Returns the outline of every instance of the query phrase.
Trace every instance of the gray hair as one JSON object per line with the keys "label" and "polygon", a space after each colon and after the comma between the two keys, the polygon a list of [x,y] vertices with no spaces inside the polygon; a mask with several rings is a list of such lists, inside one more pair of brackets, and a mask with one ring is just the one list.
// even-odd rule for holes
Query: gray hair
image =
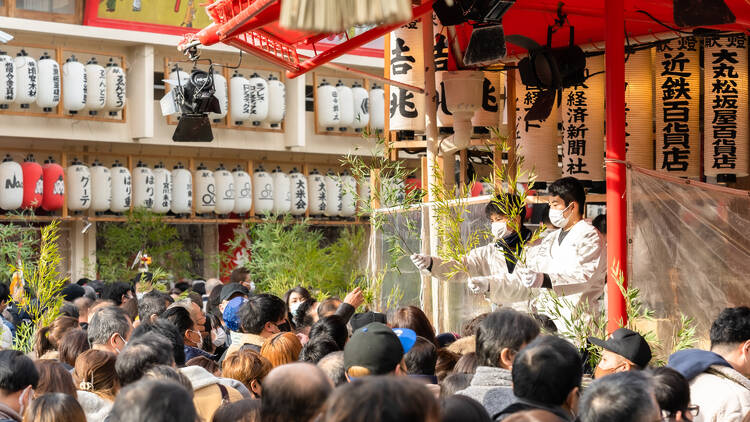
{"label": "gray hair", "polygon": [[193,312],[192,311],[194,303],[191,299],[187,298],[176,301],[167,308],[169,309],[179,307],[183,308],[189,312]]}
{"label": "gray hair", "polygon": [[609,375],[595,381],[587,388],[581,400],[579,408],[579,421],[584,422],[636,422],[645,421],[659,414],[659,407],[656,401],[650,375],[642,371],[630,371]]}
{"label": "gray hair", "polygon": [[114,306],[109,306],[98,309],[90,318],[87,332],[90,345],[98,344],[102,345],[107,343],[112,335],[118,333],[124,340],[131,329],[131,323],[127,314],[122,308]]}
{"label": "gray hair", "polygon": [[330,353],[322,358],[317,365],[326,375],[336,387],[346,383],[347,381],[345,373],[344,356],[344,351],[338,351]]}

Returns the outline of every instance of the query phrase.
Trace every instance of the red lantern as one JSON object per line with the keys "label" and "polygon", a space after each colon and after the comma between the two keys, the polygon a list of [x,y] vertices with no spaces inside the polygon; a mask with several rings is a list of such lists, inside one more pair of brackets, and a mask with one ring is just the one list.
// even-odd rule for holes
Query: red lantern
{"label": "red lantern", "polygon": [[55,163],[51,156],[45,162],[43,169],[43,187],[42,208],[46,211],[55,211],[61,209],[63,205],[64,193],[64,169],[59,164]]}
{"label": "red lantern", "polygon": [[35,209],[41,206],[43,197],[43,170],[41,165],[37,163],[33,155],[34,154],[29,154],[24,160],[21,166],[22,168],[24,182],[22,208],[27,209]]}

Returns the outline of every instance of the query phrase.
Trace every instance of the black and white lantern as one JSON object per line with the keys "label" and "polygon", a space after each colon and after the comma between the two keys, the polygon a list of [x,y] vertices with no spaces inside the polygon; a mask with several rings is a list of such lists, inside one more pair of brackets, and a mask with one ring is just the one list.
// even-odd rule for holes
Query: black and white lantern
{"label": "black and white lantern", "polygon": [[87,95],[86,109],[88,110],[90,115],[95,115],[107,105],[106,99],[107,93],[107,81],[105,68],[98,64],[96,58],[91,58],[87,63],[85,67],[86,71],[88,92]]}
{"label": "black and white lantern", "polygon": [[253,73],[249,79],[250,91],[250,108],[249,119],[252,123],[253,126],[259,126],[263,121],[267,119],[269,112],[269,93],[268,84],[266,80],[262,78],[257,73]]}
{"label": "black and white lantern", "polygon": [[14,59],[5,52],[0,50],[0,109],[6,109],[15,101],[17,85]]}
{"label": "black and white lantern", "polygon": [[356,212],[356,204],[357,186],[356,179],[347,172],[345,171],[341,176],[342,201],[341,199],[342,208],[339,214],[342,217],[348,218],[354,216]]}
{"label": "black and white lantern", "polygon": [[215,213],[219,215],[225,215],[233,212],[235,204],[235,195],[234,178],[231,172],[230,173],[221,163],[214,173],[216,197],[215,206]]}
{"label": "black and white lantern", "polygon": [[355,131],[360,132],[364,128],[368,126],[370,120],[369,111],[369,92],[361,86],[358,82],[355,82],[352,87],[353,108],[354,112],[353,122],[351,126]]}
{"label": "black and white lantern", "polygon": [[132,183],[130,171],[126,168],[117,160],[113,164],[111,170],[111,189],[112,195],[111,199],[110,210],[115,213],[122,213],[127,211],[130,209],[132,198]]}
{"label": "black and white lantern", "polygon": [[278,215],[290,213],[291,209],[291,185],[289,176],[281,170],[281,168],[277,166],[272,172],[271,176],[274,183],[274,202],[273,213]]}
{"label": "black and white lantern", "polygon": [[172,186],[172,173],[166,168],[162,162],[160,162],[153,168],[154,184],[154,203],[152,211],[158,214],[165,214],[169,211],[171,206]]}
{"label": "black and white lantern", "polygon": [[355,112],[353,106],[353,102],[354,104],[352,89],[344,84],[340,79],[335,87],[338,95],[340,108],[340,112],[339,131],[345,131],[354,124]]}
{"label": "black and white lantern", "polygon": [[309,214],[314,216],[318,216],[325,213],[327,205],[327,194],[325,177],[319,173],[317,169],[313,169],[307,177],[308,184]]}
{"label": "black and white lantern", "polygon": [[175,214],[190,214],[192,210],[193,187],[192,174],[188,169],[185,169],[181,162],[173,167],[172,174],[172,180],[171,211]]}
{"label": "black and white lantern", "polygon": [[215,92],[214,96],[218,99],[221,113],[209,113],[209,118],[215,123],[219,123],[227,114],[229,104],[228,101],[228,87],[226,78],[218,72],[213,72],[213,79]]}
{"label": "black and white lantern", "polygon": [[216,197],[216,187],[214,174],[202,163],[196,168],[195,177],[196,203],[196,213],[201,214],[210,213],[215,211]]}
{"label": "black and white lantern", "polygon": [[274,184],[271,175],[260,165],[255,171],[253,175],[253,200],[255,204],[255,214],[264,215],[270,214],[273,210],[274,204]]}
{"label": "black and white lantern", "polygon": [[152,209],[155,201],[155,178],[152,170],[139,160],[133,173],[133,203],[136,208]]}
{"label": "black and white lantern", "polygon": [[121,67],[110,58],[106,68],[106,85],[107,89],[106,96],[106,109],[110,116],[116,116],[118,112],[124,108],[126,101],[126,96],[127,84],[126,75],[124,69]]}
{"label": "black and white lantern", "polygon": [[298,216],[305,215],[308,208],[309,199],[308,198],[308,182],[306,177],[295,168],[293,168],[289,175],[291,190],[291,215]]}
{"label": "black and white lantern", "polygon": [[234,179],[235,201],[233,212],[238,215],[243,215],[250,211],[252,207],[252,199],[253,195],[252,186],[252,180],[249,174],[238,165],[232,173]]}
{"label": "black and white lantern", "polygon": [[88,87],[86,70],[84,65],[77,61],[76,57],[72,55],[63,66],[62,72],[63,92],[63,108],[71,114],[75,114],[86,107]]}
{"label": "black and white lantern", "polygon": [[275,75],[270,75],[268,81],[268,101],[269,103],[267,121],[274,128],[278,127],[285,117],[285,108],[286,96],[285,85]]}
{"label": "black and white lantern", "polygon": [[38,106],[45,112],[50,112],[59,104],[61,91],[61,80],[59,64],[45,52],[40,58],[38,62],[38,76],[37,97],[36,101]]}
{"label": "black and white lantern", "polygon": [[10,155],[6,155],[2,163],[0,163],[0,207],[4,210],[15,210],[21,207],[23,200],[23,175],[22,166],[11,158]]}
{"label": "black and white lantern", "polygon": [[318,125],[328,131],[333,131],[341,122],[341,106],[338,95],[337,89],[329,84],[324,79],[318,87],[316,92]]}
{"label": "black and white lantern", "polygon": [[236,125],[242,125],[244,121],[248,119],[250,115],[250,82],[236,71],[235,71],[229,82],[230,96],[230,120]]}
{"label": "black and white lantern", "polygon": [[90,209],[92,198],[92,182],[90,169],[82,162],[75,158],[66,170],[65,179],[67,183],[67,204],[70,211],[78,212]]}
{"label": "black and white lantern", "polygon": [[343,208],[343,197],[340,178],[330,169],[329,170],[324,178],[325,182],[327,201],[324,214],[328,217],[334,217],[339,215]]}
{"label": "black and white lantern", "polygon": [[16,98],[15,102],[19,104],[22,109],[27,109],[30,105],[36,101],[38,89],[38,69],[37,62],[32,58],[22,49],[14,60],[17,83]]}
{"label": "black and white lantern", "polygon": [[104,166],[97,160],[95,160],[90,167],[91,179],[91,209],[95,212],[105,212],[110,209],[112,192],[111,189],[111,173],[110,169]]}

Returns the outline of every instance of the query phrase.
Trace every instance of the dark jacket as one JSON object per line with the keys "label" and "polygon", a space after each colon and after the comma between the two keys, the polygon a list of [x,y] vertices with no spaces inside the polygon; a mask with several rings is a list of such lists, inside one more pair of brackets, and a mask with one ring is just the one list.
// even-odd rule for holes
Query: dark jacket
{"label": "dark jacket", "polygon": [[[517,399],[517,402],[511,404],[501,411],[493,415],[493,421],[501,421],[514,414],[519,412],[535,410],[544,410],[553,413],[565,421],[574,421],[573,416],[563,408],[555,406],[551,407],[531,401],[522,399]],[[488,393],[486,400],[492,399]]]}

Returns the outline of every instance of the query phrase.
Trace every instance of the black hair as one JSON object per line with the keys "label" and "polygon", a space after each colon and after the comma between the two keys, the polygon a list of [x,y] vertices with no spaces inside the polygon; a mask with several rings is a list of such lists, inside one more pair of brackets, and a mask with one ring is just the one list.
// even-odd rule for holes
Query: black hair
{"label": "black hair", "polygon": [[177,327],[179,333],[184,336],[186,331],[193,329],[194,325],[194,321],[191,318],[189,311],[180,306],[175,306],[168,309],[161,314],[160,318],[169,321]]}
{"label": "black hair", "polygon": [[86,284],[96,292],[97,298],[103,298],[103,297],[105,286],[104,282],[103,282],[99,280],[93,280]]}
{"label": "black hair", "polygon": [[164,336],[150,332],[131,340],[117,357],[116,363],[115,367],[120,384],[124,386],[138,381],[143,375],[147,371],[153,366],[161,364],[170,366],[174,364],[174,359],[170,342]]}
{"label": "black hair", "polygon": [[650,370],[652,377],[652,383],[656,399],[661,409],[669,412],[673,415],[679,411],[685,414],[690,403],[690,385],[686,378],[680,373],[672,368],[664,367],[658,367]]}
{"label": "black hair", "polygon": [[322,334],[310,339],[301,350],[299,360],[305,362],[316,364],[324,357],[331,353],[341,350],[333,338],[326,334]]}
{"label": "black hair", "polygon": [[343,350],[348,339],[349,335],[346,323],[342,317],[338,315],[329,315],[331,316],[324,317],[318,320],[312,327],[309,334],[309,338],[312,339],[320,335],[325,334],[331,337],[337,344],[339,350]]}
{"label": "black hair", "polygon": [[573,202],[578,203],[579,214],[583,216],[586,197],[585,190],[582,183],[578,179],[571,177],[565,177],[558,180],[549,185],[548,192],[550,196],[558,196],[563,200],[566,206]]}
{"label": "black hair", "polygon": [[511,309],[501,309],[488,315],[479,325],[476,332],[476,352],[479,366],[499,367],[500,363],[500,355],[503,349],[507,348],[514,352],[518,352],[522,346],[530,342],[538,336],[540,332],[539,324],[530,316]]}
{"label": "black hair", "polygon": [[750,339],[750,309],[746,306],[731,308],[725,308],[712,324],[710,331],[711,348],[724,345],[736,345],[744,342]]}
{"label": "black hair", "polygon": [[559,406],[563,404],[572,390],[581,386],[583,373],[581,356],[573,345],[560,337],[546,335],[539,337],[522,349],[515,357],[512,369],[513,392],[516,397],[552,406]]}
{"label": "black hair", "polygon": [[492,420],[484,406],[473,398],[463,395],[455,395],[442,399],[441,406],[442,410],[441,415],[441,422],[489,422]]}
{"label": "black hair", "polygon": [[469,387],[473,378],[474,374],[462,373],[453,373],[445,378],[441,384],[440,396],[443,398],[448,397],[453,395],[459,391],[463,390]]}
{"label": "black hair", "polygon": [[646,371],[627,371],[609,375],[596,380],[587,387],[580,401],[579,408],[579,421],[584,422],[641,422],[653,416],[659,409],[655,407],[650,377]]}
{"label": "black hair", "polygon": [[202,296],[206,294],[205,282],[194,282],[191,288],[192,291]]}
{"label": "black hair", "polygon": [[520,215],[522,225],[525,220],[526,214],[526,207],[519,195],[513,194],[502,193],[497,195],[491,200],[487,204],[485,207],[485,216],[489,219],[494,215],[507,216],[512,212],[514,208],[518,208],[518,215]]}
{"label": "black hair", "polygon": [[138,301],[138,305],[139,319],[141,323],[150,321],[152,315],[159,315],[165,311],[168,305],[167,304],[166,294],[154,289],[144,294]]}
{"label": "black hair", "polygon": [[175,283],[174,288],[175,289],[182,293],[190,289],[190,284],[184,281],[182,281],[180,282]]}
{"label": "black hair", "polygon": [[144,322],[134,329],[130,339],[134,339],[144,335],[147,333],[152,332],[160,335],[167,339],[171,344],[174,358],[176,365],[183,366],[186,360],[185,353],[183,335],[173,323],[165,319],[159,318],[152,322]]}
{"label": "black hair", "polygon": [[606,214],[600,214],[593,219],[592,224],[601,234],[606,235],[607,233],[607,221]]}
{"label": "black hair", "polygon": [[9,286],[5,283],[0,282],[0,303],[9,301],[10,296],[10,291]]}
{"label": "black hair", "polygon": [[306,301],[312,300],[312,296],[310,292],[305,288],[301,286],[297,286],[285,292],[283,299],[286,304],[289,305],[289,299],[292,293],[297,293],[303,297],[305,302]]}
{"label": "black hair", "polygon": [[124,388],[117,396],[109,418],[110,422],[139,422],[143,421],[156,422],[187,421],[197,421],[198,417],[192,398],[184,387],[176,382],[168,380],[144,380]]}
{"label": "black hair", "polygon": [[215,316],[221,320],[223,316],[220,310],[219,306],[221,302],[221,287],[217,285],[211,292],[208,296],[206,303],[206,314],[211,314]]}
{"label": "black hair", "polygon": [[14,393],[30,386],[36,389],[39,381],[39,373],[33,361],[21,352],[16,350],[0,350],[0,390],[9,393]]}
{"label": "black hair", "polygon": [[219,407],[213,415],[211,422],[234,422],[253,421],[260,420],[260,411],[261,401],[258,399],[252,399],[248,398],[234,402],[225,404]]}
{"label": "black hair", "polygon": [[335,296],[326,299],[321,302],[318,307],[317,312],[320,319],[328,315],[334,314],[338,309],[340,305],[341,299]]}
{"label": "black hair", "polygon": [[240,330],[242,333],[255,334],[260,334],[263,330],[266,323],[270,322],[274,323],[285,317],[286,313],[286,305],[283,300],[273,295],[267,294],[261,294],[252,296],[241,306],[239,314],[240,320]]}
{"label": "black hair", "polygon": [[309,300],[302,303],[298,308],[296,313],[292,315],[294,325],[298,330],[303,328],[312,326],[314,323],[313,317],[309,313],[310,310],[316,302]]}
{"label": "black hair", "polygon": [[118,306],[122,305],[122,297],[129,292],[133,290],[130,284],[122,282],[115,282],[109,284],[105,286],[101,297],[106,300],[110,300]]}
{"label": "black hair", "polygon": [[78,309],[73,303],[69,302],[64,302],[60,308],[60,316],[67,316],[72,318],[79,319],[80,314]]}
{"label": "black hair", "polygon": [[435,375],[435,369],[437,361],[437,348],[433,343],[423,337],[418,337],[412,348],[404,356],[404,362],[406,366],[408,375]]}

